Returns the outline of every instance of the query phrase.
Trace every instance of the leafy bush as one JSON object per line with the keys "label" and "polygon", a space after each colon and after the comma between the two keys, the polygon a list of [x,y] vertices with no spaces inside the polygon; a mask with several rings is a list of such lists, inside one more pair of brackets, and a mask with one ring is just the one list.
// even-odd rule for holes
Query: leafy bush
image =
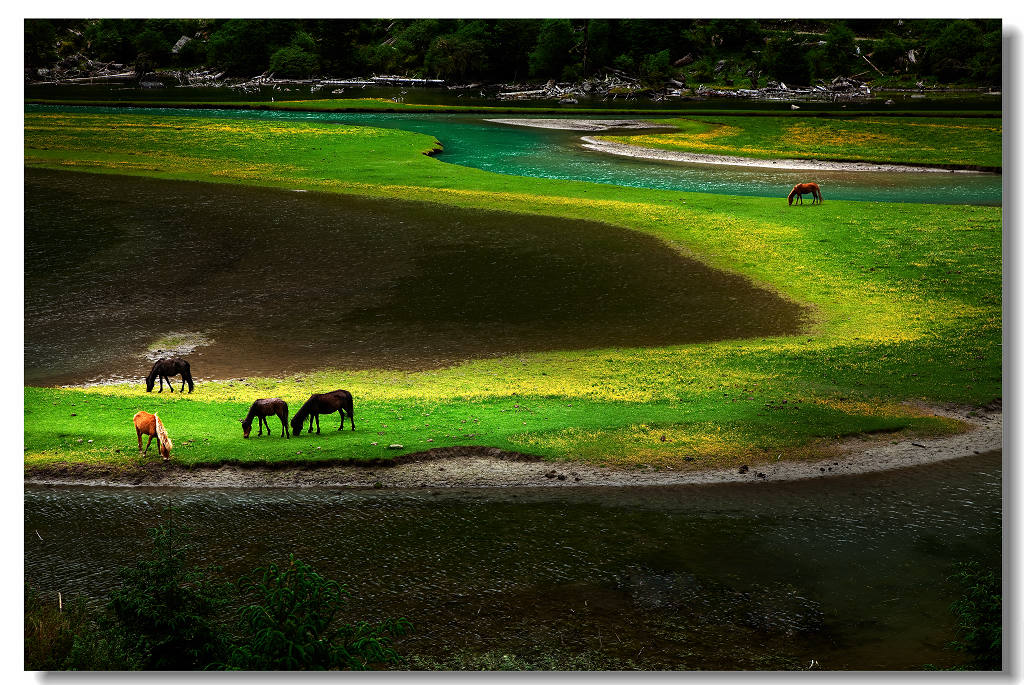
{"label": "leafy bush", "polygon": [[378,625],[361,622],[353,624],[336,624],[335,617],[348,593],[338,582],[324,578],[292,555],[287,567],[270,566],[255,570],[252,576],[241,579],[240,587],[253,602],[241,611],[246,631],[241,643],[233,647],[227,668],[246,670],[289,670],[364,669],[371,664],[398,663],[399,657],[391,645],[391,637],[406,634],[412,627],[406,619],[388,620]]}
{"label": "leafy bush", "polygon": [[141,666],[127,650],[127,646],[120,636],[110,630],[110,626],[103,616],[89,609],[81,597],[67,598],[63,603],[55,596],[45,596],[26,583],[24,591],[24,670],[54,671],[61,670],[133,670]]}
{"label": "leafy bush", "polygon": [[959,564],[953,579],[961,586],[962,594],[950,607],[957,620],[957,638],[950,646],[971,656],[971,668],[978,670],[1001,670],[1002,630],[1001,576],[997,571],[983,570],[978,562],[972,561]]}

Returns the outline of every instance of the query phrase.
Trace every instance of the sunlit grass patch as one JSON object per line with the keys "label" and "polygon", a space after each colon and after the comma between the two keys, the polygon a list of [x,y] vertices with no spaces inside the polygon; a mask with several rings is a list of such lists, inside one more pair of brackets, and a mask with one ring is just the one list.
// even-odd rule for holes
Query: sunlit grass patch
{"label": "sunlit grass patch", "polygon": [[[387,458],[386,443],[402,443],[406,452],[462,444],[490,446],[548,457],[626,464],[719,466],[772,453],[791,459],[821,449],[819,442],[873,430],[920,430],[936,433],[963,428],[918,414],[903,402],[983,404],[1002,394],[1002,214],[1000,208],[831,201],[795,211],[781,198],[734,197],[507,176],[443,163],[422,154],[439,146],[430,135],[359,127],[238,120],[210,125],[208,119],[135,115],[26,114],[25,161],[26,165],[356,194],[510,213],[512,222],[539,215],[599,221],[655,236],[680,253],[741,275],[809,309],[800,335],[695,345],[547,352],[473,361],[428,372],[325,369],[289,377],[201,383],[191,396],[147,395],[140,384],[69,390],[26,388],[26,464],[80,460],[134,464],[135,438],[129,419],[139,409],[165,411],[180,463],[259,462],[315,458]],[[354,392],[358,430],[312,437],[305,446],[274,437],[242,442],[238,420],[256,397],[281,396],[295,409],[310,394],[341,387]],[[753,127],[702,117],[684,129],[711,142],[746,137],[760,145],[771,141],[770,120]],[[990,120],[963,124],[985,141],[1002,131]],[[932,120],[914,128],[950,137],[954,122]],[[89,401],[88,419],[71,418],[67,404]],[[411,410],[436,416],[434,422],[407,423]],[[886,162],[902,152],[888,144]],[[876,131],[897,135],[888,121]],[[843,121],[821,131],[842,131]]]}

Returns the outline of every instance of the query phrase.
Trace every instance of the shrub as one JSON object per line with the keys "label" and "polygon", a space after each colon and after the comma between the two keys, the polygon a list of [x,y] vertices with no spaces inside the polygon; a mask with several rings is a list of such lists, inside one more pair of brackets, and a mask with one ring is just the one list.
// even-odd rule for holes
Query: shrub
{"label": "shrub", "polygon": [[976,561],[960,563],[953,578],[960,586],[962,594],[950,607],[957,620],[957,639],[950,645],[955,649],[967,653],[971,658],[970,668],[977,670],[1001,670],[1002,623],[1001,578],[997,571],[984,571]]}
{"label": "shrub", "polygon": [[229,669],[254,670],[291,670],[364,669],[371,664],[397,663],[400,659],[391,645],[391,637],[406,634],[412,627],[406,619],[387,620],[377,625],[361,622],[353,624],[339,624],[334,620],[348,592],[337,582],[323,577],[302,561],[291,555],[288,567],[272,565],[254,570],[253,575],[240,580],[240,588],[253,602],[241,610],[245,633],[240,643],[233,648],[227,665]]}

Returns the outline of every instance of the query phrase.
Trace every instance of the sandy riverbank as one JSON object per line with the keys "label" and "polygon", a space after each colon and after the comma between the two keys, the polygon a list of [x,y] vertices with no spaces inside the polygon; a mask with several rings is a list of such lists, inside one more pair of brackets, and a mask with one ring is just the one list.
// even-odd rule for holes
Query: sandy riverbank
{"label": "sandy riverbank", "polygon": [[493,123],[538,128],[595,132],[622,129],[662,129],[673,127],[646,120],[630,119],[571,119],[549,118],[496,118],[484,120]]}
{"label": "sandy riverbank", "polygon": [[128,470],[109,468],[57,467],[25,473],[25,483],[58,485],[79,484],[110,486],[161,486],[213,488],[306,487],[374,487],[397,488],[439,487],[556,487],[579,486],[651,486],[784,481],[855,474],[921,465],[998,450],[1002,447],[1002,410],[931,409],[934,414],[958,419],[973,426],[967,433],[929,439],[891,436],[846,440],[832,447],[830,457],[814,461],[780,461],[727,469],[613,468],[575,462],[538,461],[519,454],[508,455],[488,448],[464,448],[413,455],[399,464],[305,466],[276,468],[226,465],[214,468],[186,468],[154,461],[143,468]]}
{"label": "sandy riverbank", "polygon": [[717,165],[740,166],[779,169],[837,171],[907,172],[960,173],[982,173],[978,171],[907,165],[796,159],[761,159],[733,156],[701,154],[641,147],[602,140],[587,136],[582,136],[583,147],[590,150],[624,156],[647,159]]}

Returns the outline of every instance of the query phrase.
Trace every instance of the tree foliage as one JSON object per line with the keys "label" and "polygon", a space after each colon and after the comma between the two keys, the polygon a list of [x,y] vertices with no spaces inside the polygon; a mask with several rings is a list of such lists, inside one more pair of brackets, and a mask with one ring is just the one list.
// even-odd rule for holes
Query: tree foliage
{"label": "tree foliage", "polygon": [[152,543],[150,557],[122,570],[123,585],[112,593],[110,607],[119,627],[119,631],[144,668],[151,670],[198,670],[221,656],[225,647],[222,635],[214,620],[215,614],[229,602],[230,585],[212,582],[209,569],[193,567],[187,563],[187,530],[173,524],[173,513],[169,513],[168,522],[149,530]]}
{"label": "tree foliage", "polygon": [[[872,63],[885,73],[946,82],[968,82],[1000,86],[1002,28],[999,20],[887,20],[619,19],[251,19],[110,19],[82,20],[25,20],[25,66],[37,68],[80,52],[97,60],[164,67],[203,64],[242,77],[272,70],[282,75],[308,75],[316,71],[337,77],[389,73],[439,77],[451,80],[519,81],[523,79],[573,79],[616,68],[644,78],[731,79],[753,68],[774,79],[800,84],[866,70],[860,55],[871,53]],[[171,48],[183,35],[192,39],[183,50],[172,54]],[[722,59],[739,69],[734,73],[713,69]],[[686,56],[688,66],[673,66]]]}

